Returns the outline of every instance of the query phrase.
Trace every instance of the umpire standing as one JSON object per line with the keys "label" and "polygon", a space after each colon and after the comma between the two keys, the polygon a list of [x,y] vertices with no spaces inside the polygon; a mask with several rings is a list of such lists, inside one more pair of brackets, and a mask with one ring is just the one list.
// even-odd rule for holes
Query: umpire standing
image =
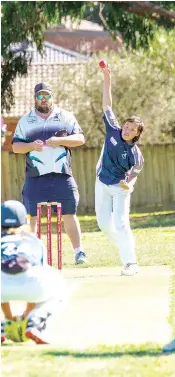
{"label": "umpire standing", "polygon": [[61,108],[54,104],[52,90],[48,84],[41,82],[34,87],[34,98],[35,104],[34,108],[20,119],[17,125],[12,142],[13,146],[13,153],[26,154],[26,177],[22,193],[23,197],[23,202],[31,219],[30,222],[32,232],[36,232],[37,212],[37,202],[60,202],[62,205],[62,211],[65,230],[69,237],[75,252],[75,264],[87,263],[86,255],[82,247],[81,240],[81,231],[79,222],[76,213],[79,200],[79,194],[77,185],[72,175],[71,162],[71,148],[83,145],[85,141],[82,130],[73,114]]}

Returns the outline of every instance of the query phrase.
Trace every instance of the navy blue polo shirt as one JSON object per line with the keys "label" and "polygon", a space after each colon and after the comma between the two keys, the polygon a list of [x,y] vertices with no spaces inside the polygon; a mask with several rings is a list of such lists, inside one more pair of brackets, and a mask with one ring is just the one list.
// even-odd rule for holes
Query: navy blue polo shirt
{"label": "navy blue polo shirt", "polygon": [[111,108],[108,108],[104,113],[103,118],[106,130],[106,135],[105,140],[97,166],[96,173],[97,171],[97,176],[102,183],[109,185],[118,184],[121,180],[125,180],[129,182],[138,175],[141,170],[142,170],[144,161],[143,156],[140,150],[136,144],[129,144],[122,139],[121,134],[121,128]]}

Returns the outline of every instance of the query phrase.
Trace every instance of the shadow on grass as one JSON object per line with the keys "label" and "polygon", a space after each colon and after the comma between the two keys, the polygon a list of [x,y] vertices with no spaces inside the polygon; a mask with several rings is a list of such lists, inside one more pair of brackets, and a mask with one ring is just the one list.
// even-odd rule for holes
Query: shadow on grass
{"label": "shadow on grass", "polygon": [[128,350],[109,352],[89,352],[63,351],[51,351],[44,353],[44,355],[51,356],[59,357],[61,356],[79,358],[116,358],[128,356],[133,356],[139,358],[144,357],[148,357],[163,356],[173,354],[171,353],[164,353],[161,348],[153,350],[152,349],[140,350]]}
{"label": "shadow on grass", "polygon": [[[171,213],[165,214],[148,214],[139,216],[135,216],[135,217],[131,215],[130,219],[131,221],[131,225],[132,229],[146,228],[155,227],[166,227],[175,226],[175,212]],[[82,233],[89,232],[96,232],[100,231],[95,216],[85,216],[80,218],[80,224]],[[42,233],[46,235],[46,220],[44,217],[42,225]],[[56,217],[53,217],[52,229],[55,234],[56,232]],[[64,231],[64,226],[63,228],[63,233]]]}
{"label": "shadow on grass", "polygon": [[156,215],[156,214],[149,215],[136,217],[131,217],[131,226],[133,229],[140,228],[159,227],[166,227],[175,226],[175,212],[171,213],[165,214],[163,214]]}
{"label": "shadow on grass", "polygon": [[[106,349],[106,351],[98,350],[86,350],[82,351],[59,349],[61,350],[52,350],[52,345],[50,345],[48,350],[38,347],[35,351],[33,345],[30,345],[27,349],[29,353],[31,352],[36,354],[39,353],[43,356],[60,357],[72,357],[76,359],[111,358],[121,358],[126,356],[130,356],[138,358],[149,357],[162,357],[174,355],[174,351],[172,352],[164,352],[160,345],[152,346],[148,347],[142,344],[140,347],[135,345],[119,346],[115,347],[110,352],[110,347],[105,346],[101,347]],[[2,349],[3,351],[16,349],[15,351],[20,348],[21,352],[26,352],[26,350],[23,343],[19,343],[16,347],[16,343],[10,344],[3,344]]]}

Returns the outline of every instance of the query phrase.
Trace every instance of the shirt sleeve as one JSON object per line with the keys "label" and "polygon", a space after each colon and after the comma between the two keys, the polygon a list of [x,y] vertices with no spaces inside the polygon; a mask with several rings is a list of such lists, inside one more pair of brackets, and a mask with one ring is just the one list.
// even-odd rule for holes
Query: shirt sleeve
{"label": "shirt sleeve", "polygon": [[28,237],[28,248],[26,247],[24,247],[24,242],[22,245],[21,252],[24,253],[32,265],[43,265],[43,266],[47,265],[47,253],[46,248],[43,242],[34,235],[32,234],[31,233]]}
{"label": "shirt sleeve", "polygon": [[24,127],[22,127],[22,125],[20,121],[19,121],[16,127],[12,141],[12,145],[15,142],[27,142],[26,137],[26,133]]}
{"label": "shirt sleeve", "polygon": [[76,134],[83,134],[83,132],[77,120],[73,114],[72,113],[69,121],[69,125],[71,126],[71,135]]}
{"label": "shirt sleeve", "polygon": [[103,117],[104,122],[106,127],[106,131],[107,131],[112,128],[115,129],[121,130],[119,129],[121,129],[117,119],[116,118],[114,113],[112,109],[113,108],[108,107],[108,109],[104,112]]}
{"label": "shirt sleeve", "polygon": [[136,147],[134,154],[135,161],[135,165],[131,168],[131,170],[127,172],[126,179],[127,183],[129,183],[132,179],[137,178],[138,174],[140,173],[143,168],[144,163],[144,159],[142,154],[138,147]]}

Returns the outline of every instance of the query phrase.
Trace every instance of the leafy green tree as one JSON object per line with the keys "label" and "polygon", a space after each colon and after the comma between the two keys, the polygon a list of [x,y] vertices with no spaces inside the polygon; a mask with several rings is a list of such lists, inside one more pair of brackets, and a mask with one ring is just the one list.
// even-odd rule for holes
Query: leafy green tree
{"label": "leafy green tree", "polygon": [[[118,32],[127,46],[136,49],[140,47],[148,47],[149,40],[153,38],[155,31],[161,26],[168,30],[173,29],[175,24],[175,1],[160,1],[156,2],[146,1],[111,2],[67,1],[2,1],[2,40],[1,44],[2,62],[2,69],[1,86],[2,92],[1,99],[2,108],[9,110],[13,102],[14,95],[13,92],[13,82],[17,75],[26,75],[31,59],[30,53],[26,54],[26,46],[35,42],[39,51],[42,51],[44,34],[47,27],[50,23],[60,23],[62,18],[69,15],[72,18],[78,19],[87,18],[91,19],[95,17],[114,38],[119,38]],[[11,46],[17,43],[22,44],[20,48],[18,44],[12,51]]]}
{"label": "leafy green tree", "polygon": [[158,28],[161,26],[168,30],[175,28],[175,1],[125,1],[114,2],[116,1],[103,2],[99,1],[94,4],[94,2],[89,4],[84,10],[85,17],[89,20],[95,21],[103,25],[105,29],[109,31],[114,38],[118,37],[119,32],[126,46],[130,46],[135,49],[141,47],[147,47],[149,41],[154,35]]}
{"label": "leafy green tree", "polygon": [[[2,32],[1,47],[2,60],[1,71],[1,103],[2,109],[5,109],[9,110],[13,102],[14,97],[13,88],[13,82],[17,75],[27,75],[28,64],[29,66],[31,59],[30,53],[26,54],[26,47],[35,42],[39,51],[42,52],[43,45],[44,33],[50,21],[60,23],[62,18],[68,14],[70,14],[72,18],[75,17],[81,16],[81,9],[83,6],[83,2],[79,2],[73,1],[70,3],[62,1],[53,2],[45,1],[2,1],[2,5],[1,9],[2,13],[2,19],[1,28]],[[13,51],[10,47],[15,44],[19,45],[14,46]]]}
{"label": "leafy green tree", "polygon": [[[102,57],[106,59],[111,69],[112,79],[113,109],[121,125],[130,115],[139,115],[143,120],[146,127],[143,135],[140,140],[141,143],[165,143],[175,141],[175,78],[175,51],[174,47],[175,33],[175,29],[168,33],[163,30],[159,30],[155,35],[154,39],[150,41],[146,52],[141,48],[136,51],[138,52],[123,50],[120,55],[113,52],[105,56],[104,52]],[[98,64],[99,60],[99,56],[94,56],[92,61],[80,67],[62,67],[62,72],[59,72],[59,90],[57,85],[54,89],[54,93],[57,89],[57,102],[62,106],[75,113],[85,133],[87,147],[96,147],[102,145],[104,140],[104,126],[102,120],[102,102],[103,76]]]}

